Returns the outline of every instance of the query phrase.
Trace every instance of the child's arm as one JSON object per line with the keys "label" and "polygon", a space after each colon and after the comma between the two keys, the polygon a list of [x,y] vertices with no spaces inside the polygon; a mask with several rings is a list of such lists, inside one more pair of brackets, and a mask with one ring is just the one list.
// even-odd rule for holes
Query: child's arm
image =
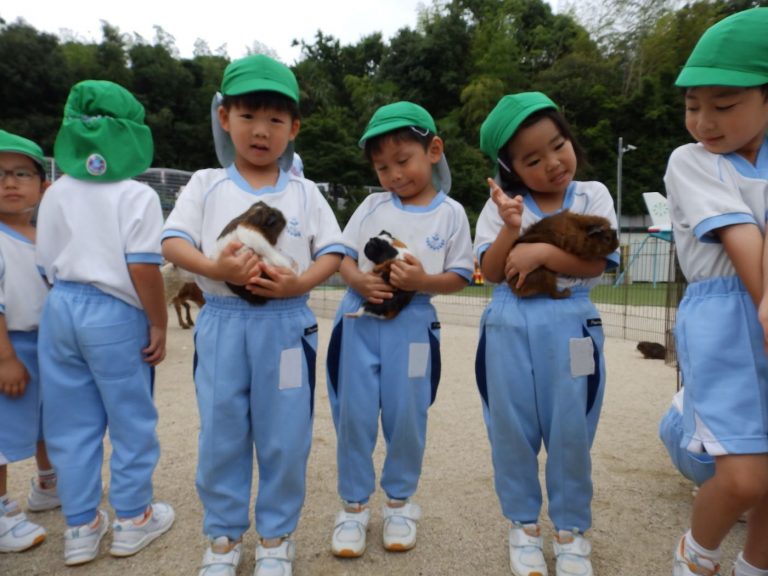
{"label": "child's arm", "polygon": [[518,288],[524,284],[526,276],[534,270],[542,266],[552,271],[563,275],[589,278],[598,276],[604,272],[607,264],[606,259],[590,260],[584,260],[550,244],[542,243],[523,243],[515,247],[510,253],[506,261],[505,272],[506,278],[510,279],[519,273]]}
{"label": "child's arm", "polygon": [[167,308],[165,299],[163,278],[157,264],[133,263],[128,265],[128,271],[140,301],[149,321],[149,345],[141,351],[145,356],[144,361],[154,366],[158,365],[164,359],[166,352]]}
{"label": "child's arm", "polygon": [[227,245],[215,261],[207,257],[184,238],[176,237],[169,237],[162,242],[162,251],[165,258],[178,266],[195,274],[201,275],[216,281],[226,281],[238,285],[245,285],[251,277],[260,273],[259,257],[249,249],[237,255],[237,250],[242,247],[241,243],[233,242]]}
{"label": "child's arm", "polygon": [[24,394],[26,386],[29,381],[29,375],[27,370],[23,363],[17,358],[9,337],[4,314],[0,314],[0,393],[4,394],[11,397],[16,397]]}
{"label": "child's arm", "polygon": [[358,293],[369,302],[376,304],[380,304],[387,300],[392,298],[393,287],[383,280],[381,276],[372,272],[362,272],[353,258],[345,256],[342,261],[340,268],[341,275],[347,285]]}
{"label": "child's arm", "polygon": [[316,286],[328,278],[339,269],[342,254],[328,253],[320,256],[300,275],[296,275],[290,268],[270,266],[264,263],[259,264],[266,277],[262,276],[258,273],[250,278],[246,284],[246,288],[255,295],[270,298],[287,298],[300,296],[309,292]]}
{"label": "child's arm", "polygon": [[405,254],[405,260],[393,262],[390,273],[390,283],[397,288],[404,290],[422,292],[434,294],[446,294],[456,292],[467,286],[467,280],[454,272],[444,272],[437,274],[427,274],[420,261],[411,254]]}
{"label": "child's arm", "polygon": [[765,235],[765,245],[763,246],[762,261],[763,291],[762,299],[759,306],[758,312],[759,320],[763,328],[764,334],[764,347],[768,353],[768,234]]}
{"label": "child's arm", "polygon": [[487,181],[491,188],[491,198],[498,208],[500,216],[504,223],[496,238],[483,255],[481,263],[481,270],[485,278],[491,282],[498,283],[505,279],[505,264],[508,255],[514,243],[520,235],[520,227],[522,222],[523,202],[522,197],[509,198],[490,177]]}
{"label": "child's arm", "polygon": [[756,307],[760,307],[763,295],[763,274],[762,270],[763,262],[763,242],[762,235],[758,227],[753,224],[736,224],[715,230],[740,279],[744,284]]}

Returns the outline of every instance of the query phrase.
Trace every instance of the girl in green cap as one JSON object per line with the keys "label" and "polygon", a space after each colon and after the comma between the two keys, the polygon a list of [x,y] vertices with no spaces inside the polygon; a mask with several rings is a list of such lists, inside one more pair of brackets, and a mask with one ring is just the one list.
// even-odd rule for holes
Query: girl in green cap
{"label": "girl in green cap", "polygon": [[[540,91],[504,96],[484,122],[480,130],[481,148],[498,167],[500,184],[490,179],[491,195],[478,220],[474,247],[485,278],[499,283],[481,321],[481,333],[475,367],[492,451],[496,488],[504,514],[510,521],[509,548],[512,573],[516,576],[540,576],[548,574],[538,520],[542,501],[538,475],[538,455],[543,441],[547,449],[546,474],[550,516],[557,532],[553,541],[557,576],[591,576],[590,544],[583,535],[591,526],[592,483],[590,451],[600,412],[605,380],[602,327],[598,311],[589,299],[589,291],[606,268],[618,265],[618,252],[600,260],[583,260],[548,244],[513,244],[520,234],[535,222],[564,210],[604,217],[616,228],[612,198],[603,183],[574,181],[580,152],[567,124],[554,103]],[[545,296],[522,298],[515,295],[505,281],[518,273],[521,286],[528,272],[542,266],[558,273],[558,288],[570,288],[572,296],[556,300]]]}
{"label": "girl in green cap", "polygon": [[49,510],[60,506],[56,488],[56,476],[48,459],[44,442],[40,439],[41,421],[40,398],[40,382],[37,357],[37,342],[39,319],[49,289],[37,270],[35,259],[35,244],[36,230],[32,221],[35,210],[48,183],[43,165],[43,152],[37,144],[23,137],[0,130],[0,423],[0,552],[19,552],[41,543],[47,534],[44,528],[27,520],[18,503],[7,496],[7,463],[37,456],[38,478],[33,479],[26,507],[33,511]]}
{"label": "girl in green cap", "polygon": [[768,191],[768,7],[739,12],[710,27],[699,40],[675,83],[685,89],[685,127],[696,142],[678,147],[670,157],[665,177],[676,249],[681,268],[689,284],[676,316],[675,338],[684,383],[683,436],[680,446],[697,456],[715,457],[715,475],[702,485],[694,501],[690,530],[676,543],[674,555],[674,576],[711,575],[720,574],[720,545],[742,514],[749,510],[745,545],[729,574],[737,576],[768,576],[768,358],[765,352],[768,341],[768,301],[764,287],[768,272],[764,242]]}

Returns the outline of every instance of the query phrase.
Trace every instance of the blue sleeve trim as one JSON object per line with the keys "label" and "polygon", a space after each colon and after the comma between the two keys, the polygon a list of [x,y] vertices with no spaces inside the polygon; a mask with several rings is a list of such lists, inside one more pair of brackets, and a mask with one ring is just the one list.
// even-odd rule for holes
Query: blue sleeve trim
{"label": "blue sleeve trim", "polygon": [[5,314],[5,305],[1,304],[0,305],[0,314]]}
{"label": "blue sleeve trim", "polygon": [[481,262],[484,254],[488,249],[490,247],[491,243],[486,243],[477,247],[475,251],[478,262]]}
{"label": "blue sleeve trim", "polygon": [[718,236],[712,232],[727,226],[739,224],[758,224],[752,214],[743,213],[732,213],[710,217],[700,222],[694,229],[695,236],[703,243],[720,243]]}
{"label": "blue sleeve trim", "polygon": [[445,271],[448,272],[452,272],[460,276],[469,282],[470,282],[473,276],[473,272],[467,269],[457,268],[450,268]]}
{"label": "blue sleeve trim", "polygon": [[197,248],[197,245],[194,241],[192,237],[188,234],[182,231],[169,229],[169,230],[164,231],[161,237],[161,241],[170,238],[181,238],[187,241],[191,244]]}
{"label": "blue sleeve trim", "polygon": [[144,264],[156,264],[160,265],[163,261],[162,255],[155,253],[132,253],[130,254],[126,254],[126,263],[131,264],[141,263]]}
{"label": "blue sleeve trim", "polygon": [[606,257],[607,263],[606,270],[614,269],[618,267],[620,262],[620,253],[615,252]]}
{"label": "blue sleeve trim", "polygon": [[313,259],[316,259],[323,255],[331,253],[338,254],[342,256],[346,255],[347,251],[346,247],[342,244],[333,244],[319,250],[313,257]]}

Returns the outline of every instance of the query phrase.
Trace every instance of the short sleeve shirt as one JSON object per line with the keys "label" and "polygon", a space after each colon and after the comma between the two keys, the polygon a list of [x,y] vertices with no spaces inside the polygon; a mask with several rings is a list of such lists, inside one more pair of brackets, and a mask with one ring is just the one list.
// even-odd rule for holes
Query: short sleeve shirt
{"label": "short sleeve shirt", "polygon": [[[282,212],[288,223],[278,239],[276,249],[295,264],[297,274],[303,273],[317,257],[327,253],[345,253],[341,241],[341,231],[334,214],[325,198],[312,181],[282,171],[274,187],[266,187],[254,190],[232,165],[225,169],[207,169],[196,172],[184,188],[164,226],[163,239],[174,237],[184,238],[209,258],[215,258],[218,252],[216,241],[221,232],[231,220],[244,212],[255,203],[261,201]],[[198,275],[196,281],[203,291],[214,295],[233,296],[226,284]]]}
{"label": "short sleeve shirt", "polygon": [[368,273],[374,265],[364,254],[364,247],[368,240],[386,231],[406,245],[409,250],[421,263],[426,273],[434,275],[448,271],[454,272],[470,281],[474,269],[470,231],[467,216],[462,206],[442,192],[438,193],[428,206],[403,205],[398,196],[390,192],[370,194],[357,209],[345,228],[343,239],[347,255],[357,260],[359,269]]}
{"label": "short sleeve shirt", "polygon": [[37,222],[37,262],[51,284],[59,280],[89,284],[138,308],[142,307],[128,271],[128,264],[160,264],[162,260],[160,249],[160,237],[162,229],[162,211],[158,194],[148,185],[132,180],[105,183],[80,180],[64,175],[52,185],[43,196]]}
{"label": "short sleeve shirt", "polygon": [[0,223],[0,314],[4,314],[7,330],[12,331],[33,331],[37,329],[44,302],[48,292],[48,288],[35,263],[35,244],[27,238],[6,225]]}
{"label": "short sleeve shirt", "polygon": [[710,153],[700,144],[687,144],[676,149],[670,157],[664,179],[667,192],[675,242],[682,271],[689,283],[716,277],[737,275],[735,269],[716,232],[720,228],[736,224],[756,224],[763,233],[765,228],[768,193],[768,140],[765,140],[758,154],[755,166],[736,153],[723,155]]}
{"label": "short sleeve shirt", "polygon": [[[580,214],[586,214],[604,217],[609,221],[613,229],[617,229],[617,221],[611,196],[607,189],[602,183],[594,181],[580,182],[575,180],[567,188],[560,211],[565,210]],[[480,214],[476,228],[474,247],[476,258],[480,261],[484,253],[495,240],[504,224],[499,214],[496,204],[489,198]],[[524,206],[521,229],[521,235],[529,227],[543,218],[550,215],[541,211],[533,198],[528,194],[524,199]],[[581,286],[590,287],[598,282],[599,278],[589,278],[558,276],[558,288],[561,289]],[[619,262],[619,254],[618,250],[607,257],[608,267],[616,267]]]}

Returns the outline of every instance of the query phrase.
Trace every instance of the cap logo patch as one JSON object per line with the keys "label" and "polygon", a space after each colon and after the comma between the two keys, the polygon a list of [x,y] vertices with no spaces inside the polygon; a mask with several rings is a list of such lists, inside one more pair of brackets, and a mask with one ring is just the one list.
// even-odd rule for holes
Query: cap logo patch
{"label": "cap logo patch", "polygon": [[100,176],[104,174],[107,170],[107,163],[104,157],[97,153],[89,155],[86,161],[86,169],[89,174],[93,176]]}

